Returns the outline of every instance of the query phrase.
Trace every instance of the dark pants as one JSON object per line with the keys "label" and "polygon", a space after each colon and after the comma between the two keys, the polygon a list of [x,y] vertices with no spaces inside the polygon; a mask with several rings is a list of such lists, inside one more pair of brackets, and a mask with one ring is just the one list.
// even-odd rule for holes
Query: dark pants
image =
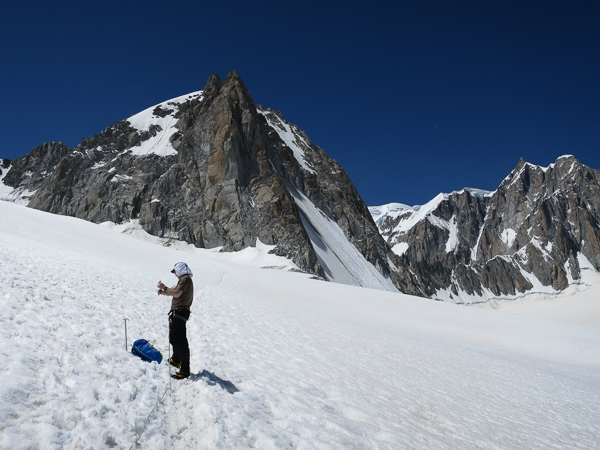
{"label": "dark pants", "polygon": [[[172,358],[174,363],[181,363],[181,372],[190,373],[190,354],[188,342],[186,334],[186,321],[171,315],[169,321],[169,339],[173,349],[173,353]],[[184,317],[188,319],[190,314],[190,310],[176,310],[174,314]]]}

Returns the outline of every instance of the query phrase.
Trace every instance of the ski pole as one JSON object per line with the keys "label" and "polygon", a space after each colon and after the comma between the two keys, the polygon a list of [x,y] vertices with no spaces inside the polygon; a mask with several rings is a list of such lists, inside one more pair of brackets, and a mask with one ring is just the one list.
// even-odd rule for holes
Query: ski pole
{"label": "ski pole", "polygon": [[125,346],[127,352],[127,327],[126,323],[128,319],[126,318],[124,319],[125,329]]}

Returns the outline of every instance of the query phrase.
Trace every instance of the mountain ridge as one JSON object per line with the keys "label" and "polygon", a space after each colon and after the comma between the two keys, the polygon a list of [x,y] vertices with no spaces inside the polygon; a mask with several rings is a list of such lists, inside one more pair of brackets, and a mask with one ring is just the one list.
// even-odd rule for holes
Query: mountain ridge
{"label": "mountain ridge", "polygon": [[582,267],[600,270],[600,228],[599,189],[600,172],[583,165],[573,155],[563,155],[548,167],[536,166],[521,159],[513,171],[502,181],[497,190],[490,192],[466,188],[449,194],[440,194],[427,204],[419,207],[394,204],[370,208],[383,236],[393,249],[430,288],[427,294],[434,298],[464,303],[499,297],[513,297],[526,292],[559,291],[580,280]]}
{"label": "mountain ridge", "polygon": [[343,167],[312,142],[300,128],[284,119],[283,113],[256,104],[240,76],[233,70],[223,82],[217,74],[210,76],[203,89],[155,105],[114,124],[72,148],[63,143],[45,143],[15,161],[0,160],[0,198],[56,214],[69,215],[97,223],[138,221],[143,230],[157,237],[184,241],[199,247],[236,251],[262,243],[274,247],[273,253],[290,259],[299,269],[331,281],[461,303],[476,302],[492,298],[512,298],[527,292],[557,292],[581,280],[581,270],[600,270],[600,172],[582,165],[575,157],[566,154],[544,169],[521,160],[494,192],[471,188],[439,195],[423,206],[396,204],[368,208]]}

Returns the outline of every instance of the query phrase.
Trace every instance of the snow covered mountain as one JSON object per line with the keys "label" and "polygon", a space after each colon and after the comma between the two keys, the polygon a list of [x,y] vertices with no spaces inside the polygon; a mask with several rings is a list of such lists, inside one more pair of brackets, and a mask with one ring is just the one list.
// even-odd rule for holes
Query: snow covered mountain
{"label": "snow covered mountain", "polygon": [[47,143],[11,163],[8,172],[2,175],[0,197],[44,211],[81,218],[97,223],[108,221],[120,223],[136,220],[148,233],[160,237],[186,241],[200,248],[221,248],[225,251],[236,251],[261,243],[274,246],[273,253],[291,259],[299,269],[333,281],[359,286],[424,295],[419,283],[384,242],[365,205],[343,168],[318,147],[297,127],[284,120],[281,113],[256,105],[240,77],[232,71],[223,83],[217,75],[210,77],[203,90],[161,103],[113,125],[91,138],[85,138],[74,150],[62,143]]}
{"label": "snow covered mountain", "polygon": [[274,254],[290,259],[298,269],[335,282],[462,303],[479,302],[495,298],[516,298],[527,292],[555,292],[582,281],[582,271],[600,269],[600,172],[585,166],[572,156],[564,156],[545,169],[522,161],[494,192],[469,189],[438,196],[424,206],[412,207],[396,203],[368,209],[344,169],[279,112],[255,104],[241,78],[233,71],[224,82],[214,74],[203,89],[156,105],[111,126],[72,149],[63,143],[46,143],[15,161],[2,160],[0,167],[0,198],[52,213],[72,216],[98,223],[108,221],[119,224],[135,221],[147,232],[161,238],[185,241],[198,247],[237,251],[258,245],[272,246]]}
{"label": "snow covered mountain", "polygon": [[[476,306],[466,307],[395,293],[319,281],[293,270],[292,264],[261,246],[222,254],[187,244],[149,236],[137,225],[96,224],[0,201],[0,449],[74,450],[87,448],[202,449],[465,449],[541,450],[546,449],[593,450],[600,441],[600,287],[571,286],[569,293],[539,302],[511,301],[511,308],[524,307],[521,315]],[[176,280],[169,272],[176,261],[186,261],[194,271],[195,297],[188,327],[192,377],[181,382],[169,379],[169,365],[144,362],[128,352],[134,339],[147,338],[167,357],[167,298],[155,295],[158,279],[172,286]],[[124,319],[128,319],[128,349],[124,334]]]}
{"label": "snow covered mountain", "polygon": [[437,299],[462,303],[479,302],[494,298],[515,298],[527,292],[552,293],[581,282],[585,271],[600,271],[600,171],[585,166],[572,156],[564,156],[548,167],[541,167],[521,161],[495,192],[470,189],[439,195],[425,205],[412,207],[397,203],[369,208],[385,240],[427,287],[427,295]]}

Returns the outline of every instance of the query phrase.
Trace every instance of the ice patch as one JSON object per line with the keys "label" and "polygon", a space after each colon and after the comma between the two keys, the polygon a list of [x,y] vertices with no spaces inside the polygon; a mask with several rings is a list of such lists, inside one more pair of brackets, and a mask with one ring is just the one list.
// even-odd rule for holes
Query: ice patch
{"label": "ice patch", "polygon": [[500,236],[501,241],[509,248],[511,248],[515,240],[517,235],[516,231],[510,228],[504,229]]}
{"label": "ice patch", "polygon": [[409,246],[410,245],[406,242],[401,242],[396,244],[392,247],[392,251],[396,254],[400,256],[401,256],[408,250]]}
{"label": "ice patch", "polygon": [[132,177],[127,175],[116,175],[109,181],[114,182],[121,182],[128,181],[132,179]]}
{"label": "ice patch", "polygon": [[[544,246],[542,244],[539,238],[540,237],[534,236],[530,241],[531,244],[540,251],[546,261],[547,261],[553,258],[549,254],[548,250],[548,245]],[[551,244],[549,248],[552,248]]]}

